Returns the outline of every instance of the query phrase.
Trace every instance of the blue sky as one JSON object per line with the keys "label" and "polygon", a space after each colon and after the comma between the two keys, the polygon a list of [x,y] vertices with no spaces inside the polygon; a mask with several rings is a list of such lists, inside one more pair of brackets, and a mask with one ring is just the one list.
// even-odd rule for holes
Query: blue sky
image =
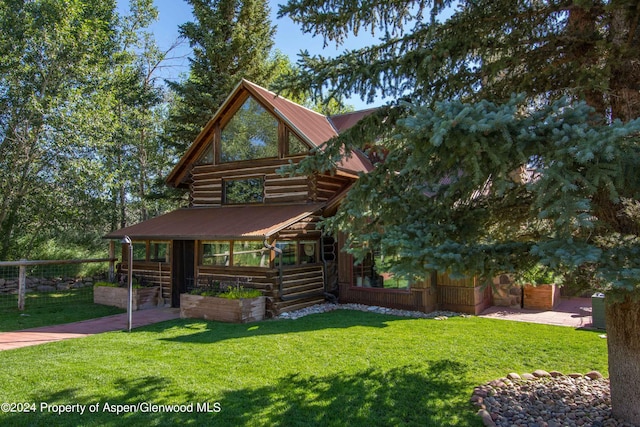
{"label": "blue sky", "polygon": [[[295,64],[299,52],[306,49],[312,54],[322,54],[326,56],[334,56],[346,49],[354,49],[374,43],[375,39],[367,33],[355,38],[351,38],[341,47],[337,49],[334,44],[329,44],[325,49],[322,38],[315,38],[302,33],[298,25],[293,23],[289,18],[277,19],[278,5],[284,1],[270,0],[271,16],[272,23],[278,27],[275,38],[275,47],[287,55]],[[182,0],[153,0],[159,12],[159,19],[151,28],[155,35],[158,44],[161,49],[168,49],[178,38],[178,26],[193,19],[191,13],[191,7]],[[188,62],[189,46],[185,43],[178,49],[174,50],[173,59],[167,62],[161,72],[161,76],[168,79],[177,80],[181,73],[185,73],[188,69]],[[383,104],[382,100],[371,105],[367,105],[358,98],[346,101],[357,109],[360,109]],[[126,13],[128,9],[128,0],[118,0],[119,9],[121,13]]]}

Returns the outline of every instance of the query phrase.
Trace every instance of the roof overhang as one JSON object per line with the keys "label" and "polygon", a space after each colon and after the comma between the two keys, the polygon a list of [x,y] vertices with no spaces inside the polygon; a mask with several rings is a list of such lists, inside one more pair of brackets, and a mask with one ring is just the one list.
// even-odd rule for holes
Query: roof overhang
{"label": "roof overhang", "polygon": [[134,240],[231,240],[235,239],[250,240],[257,240],[271,237],[286,228],[308,217],[320,212],[324,206],[321,202],[312,204],[276,205],[230,206],[180,209],[107,234],[104,238],[111,239],[120,239],[127,235]]}

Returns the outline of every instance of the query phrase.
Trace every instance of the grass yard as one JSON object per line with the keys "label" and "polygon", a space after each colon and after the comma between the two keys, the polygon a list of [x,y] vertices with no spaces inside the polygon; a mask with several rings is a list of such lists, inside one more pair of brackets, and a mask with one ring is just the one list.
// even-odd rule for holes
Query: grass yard
{"label": "grass yard", "polygon": [[124,312],[124,310],[114,307],[94,304],[92,289],[86,289],[41,293],[30,293],[26,295],[25,310],[20,312],[17,307],[17,297],[13,295],[0,296],[0,332],[4,332],[51,325],[80,321]]}
{"label": "grass yard", "polygon": [[[2,402],[35,403],[35,413],[0,412],[0,425],[25,426],[215,425],[232,426],[482,426],[469,399],[475,386],[513,372],[531,372],[536,369],[557,370],[567,373],[598,370],[607,376],[606,341],[597,336],[601,333],[568,328],[480,318],[454,318],[444,321],[404,318],[354,311],[339,310],[290,321],[269,321],[240,325],[182,319],[138,329],[131,333],[117,332],[8,351],[0,352],[0,394]],[[43,411],[40,403],[97,405],[95,413],[65,414]],[[142,411],[133,412],[128,408],[120,415],[104,410],[106,405],[142,404]],[[186,404],[182,413],[159,412],[149,405]],[[221,412],[197,412],[205,402]]]}

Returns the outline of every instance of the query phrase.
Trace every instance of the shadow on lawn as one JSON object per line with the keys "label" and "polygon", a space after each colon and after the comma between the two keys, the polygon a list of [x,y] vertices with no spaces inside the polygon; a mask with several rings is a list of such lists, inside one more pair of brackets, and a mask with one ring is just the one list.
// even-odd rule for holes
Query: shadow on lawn
{"label": "shadow on lawn", "polygon": [[[274,384],[252,389],[229,390],[216,397],[196,395],[185,389],[184,385],[173,383],[165,378],[153,376],[129,379],[123,377],[109,387],[109,394],[82,398],[82,393],[75,389],[68,389],[53,393],[40,393],[38,401],[59,404],[99,405],[97,413],[63,414],[38,410],[34,413],[0,413],[0,422],[4,425],[69,426],[172,425],[243,426],[405,426],[481,426],[468,401],[471,385],[466,378],[467,365],[449,360],[439,360],[419,366],[405,366],[388,369],[373,368],[348,375],[328,373],[324,375],[306,377],[296,374],[283,377]],[[158,404],[193,404],[192,409],[176,413],[152,411],[137,411],[118,414],[104,409],[107,402],[111,404],[136,404],[143,402]],[[197,410],[197,403],[209,402],[211,410],[218,401],[221,412],[205,412]]]}
{"label": "shadow on lawn", "polygon": [[250,390],[227,391],[220,402],[225,414],[234,414],[226,420],[233,425],[283,426],[442,426],[480,425],[470,408],[468,390],[472,387],[465,379],[466,365],[448,360],[442,360],[420,366],[406,366],[383,370],[375,368],[349,375],[328,373],[324,376],[303,377],[296,374],[281,379],[276,385]]}
{"label": "shadow on lawn", "polygon": [[[287,334],[321,330],[340,329],[359,327],[386,328],[388,321],[398,320],[402,318],[347,310],[337,310],[332,312],[312,315],[294,320],[268,320],[260,322],[241,324],[226,323],[191,319],[184,319],[177,321],[186,333],[170,338],[162,338],[162,340],[178,342],[210,344],[230,339],[281,334]],[[169,326],[176,326],[171,323],[160,326],[165,329]],[[153,331],[152,327],[139,329],[143,331]],[[323,321],[322,317],[326,317],[326,321]]]}
{"label": "shadow on lawn", "polygon": [[[35,410],[16,412],[0,412],[0,425],[15,426],[115,426],[183,425],[192,418],[194,414],[184,411],[179,413],[154,411],[145,406],[135,410],[130,407],[126,410],[116,405],[157,404],[172,405],[176,403],[184,404],[199,401],[192,393],[184,390],[173,390],[169,379],[158,376],[147,376],[138,378],[120,378],[110,385],[111,392],[107,395],[83,396],[82,390],[74,387],[50,393],[39,391],[36,398],[25,399],[25,401],[35,402]],[[205,425],[211,414],[195,414],[207,416],[200,421],[200,425]],[[61,413],[56,412],[62,407],[66,409]],[[79,412],[84,405],[84,413]]]}

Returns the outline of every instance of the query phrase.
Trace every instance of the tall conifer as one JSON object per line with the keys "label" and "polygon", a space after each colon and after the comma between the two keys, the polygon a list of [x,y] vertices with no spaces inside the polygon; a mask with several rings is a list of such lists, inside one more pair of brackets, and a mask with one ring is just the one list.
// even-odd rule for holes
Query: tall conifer
{"label": "tall conifer", "polygon": [[317,92],[329,89],[370,99],[382,94],[398,101],[370,116],[330,145],[326,153],[307,162],[304,169],[329,168],[343,150],[376,141],[385,160],[374,171],[364,176],[342,204],[341,211],[327,225],[351,235],[354,253],[364,241],[399,259],[399,272],[414,273],[430,269],[488,276],[500,272],[516,272],[536,264],[588,278],[592,285],[607,291],[607,325],[613,414],[640,426],[640,224],[638,220],[640,151],[638,132],[640,125],[640,8],[637,2],[588,0],[538,1],[482,0],[467,1],[291,0],[279,11],[301,24],[303,30],[337,44],[353,33],[368,31],[382,35],[378,44],[330,58],[304,53],[298,64],[303,73],[292,77],[285,86],[309,88]]}
{"label": "tall conifer", "polygon": [[242,77],[261,85],[268,85],[275,63],[270,59],[275,29],[269,18],[270,9],[266,0],[187,0],[192,7],[195,21],[186,23],[180,27],[180,34],[188,40],[193,51],[188,78],[182,82],[170,82],[170,87],[177,95],[166,128],[167,143],[174,145],[180,154],[192,142],[206,123],[217,110]]}

